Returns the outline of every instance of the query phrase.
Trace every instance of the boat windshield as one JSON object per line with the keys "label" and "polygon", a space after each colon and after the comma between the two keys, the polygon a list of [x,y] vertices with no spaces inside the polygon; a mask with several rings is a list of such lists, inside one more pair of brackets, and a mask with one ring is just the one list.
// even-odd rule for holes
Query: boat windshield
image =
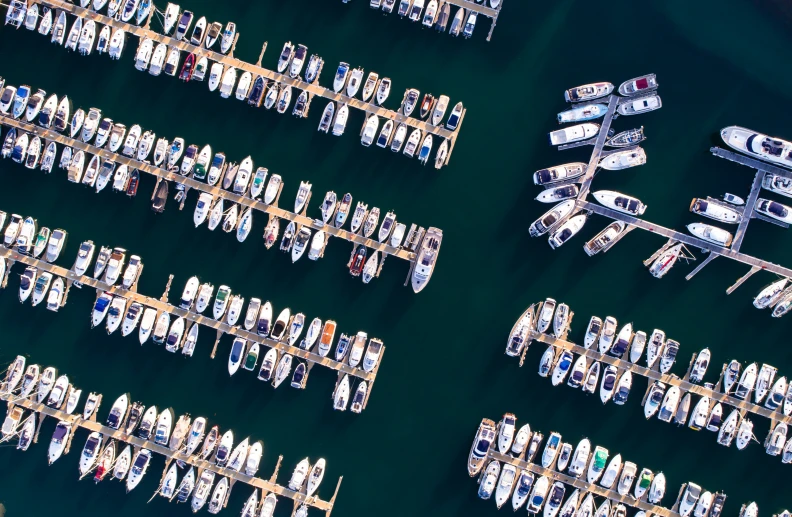
{"label": "boat windshield", "polygon": [[774,202],[770,202],[767,206],[768,212],[777,217],[784,218],[788,216],[789,210],[783,205],[779,203]]}
{"label": "boat windshield", "polygon": [[486,456],[488,450],[489,450],[491,443],[488,439],[482,439],[477,442],[474,452],[474,456],[475,455],[479,457],[483,457]]}
{"label": "boat windshield", "polygon": [[69,428],[64,425],[64,426],[59,425],[54,432],[52,440],[56,443],[61,443],[67,435]]}

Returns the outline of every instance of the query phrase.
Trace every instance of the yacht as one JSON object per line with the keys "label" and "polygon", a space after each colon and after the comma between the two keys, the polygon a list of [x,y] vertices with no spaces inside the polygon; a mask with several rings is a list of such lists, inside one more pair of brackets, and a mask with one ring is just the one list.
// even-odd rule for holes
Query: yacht
{"label": "yacht", "polygon": [[344,132],[348,117],[349,112],[349,108],[347,104],[342,104],[337,111],[333,122],[332,131],[333,136],[341,136]]}
{"label": "yacht", "polygon": [[701,492],[701,487],[693,482],[687,484],[679,504],[679,513],[682,517],[686,517],[690,515],[699,499]]}
{"label": "yacht", "polygon": [[171,434],[173,422],[173,414],[171,409],[167,408],[158,415],[154,429],[154,442],[163,446],[167,446]]}
{"label": "yacht", "polygon": [[261,308],[259,313],[256,331],[258,335],[266,337],[269,336],[272,321],[273,313],[272,305],[268,300]]}
{"label": "yacht", "polygon": [[721,130],[721,136],[724,142],[731,147],[739,151],[768,162],[785,167],[792,167],[792,142],[760,133],[738,126],[729,126]]}
{"label": "yacht", "polygon": [[616,454],[608,464],[602,477],[600,484],[607,489],[611,489],[621,470],[622,466],[622,458],[620,454]]}
{"label": "yacht", "polygon": [[678,386],[672,386],[666,392],[658,413],[658,419],[665,422],[670,422],[676,412],[680,399],[680,390]]}
{"label": "yacht", "polygon": [[556,337],[560,338],[569,330],[570,318],[570,310],[568,305],[564,303],[558,304],[553,322],[553,332]]}
{"label": "yacht", "polygon": [[757,377],[754,395],[754,400],[756,404],[760,404],[766,396],[774,380],[777,370],[775,367],[767,364],[763,364]]}
{"label": "yacht", "polygon": [[576,448],[569,465],[568,472],[572,477],[579,477],[588,463],[589,462],[591,445],[588,439],[584,438],[579,443]]}
{"label": "yacht", "polygon": [[587,164],[580,162],[576,162],[547,168],[536,171],[533,176],[534,185],[545,185],[577,178],[583,175],[587,169]]}
{"label": "yacht", "polygon": [[694,383],[698,383],[702,381],[710,362],[711,357],[711,353],[709,349],[705,347],[696,357],[690,375],[690,382]]}
{"label": "yacht", "polygon": [[43,301],[49,289],[52,279],[52,274],[48,272],[42,272],[35,281],[32,293],[32,305],[36,306]]}
{"label": "yacht", "polygon": [[660,97],[657,95],[651,95],[649,96],[641,97],[626,103],[620,103],[617,109],[618,113],[624,116],[640,114],[659,109],[663,106]]}
{"label": "yacht", "polygon": [[662,472],[655,475],[648,492],[647,501],[652,504],[656,504],[660,502],[664,496],[666,487],[665,478],[664,474]]}
{"label": "yacht", "polygon": [[72,423],[63,421],[59,421],[52,436],[48,451],[48,461],[51,466],[62,455],[71,435],[72,427]]}
{"label": "yacht", "polygon": [[645,164],[647,160],[645,152],[642,148],[638,147],[638,148],[619,151],[613,153],[600,160],[599,166],[607,170],[621,170]]}
{"label": "yacht", "polygon": [[688,427],[694,430],[700,430],[705,427],[710,411],[710,406],[711,402],[708,396],[703,396],[696,404],[690,416],[690,420],[688,424]]}
{"label": "yacht", "polygon": [[596,388],[599,383],[599,381],[601,370],[601,364],[597,361],[593,361],[586,372],[582,387],[584,393],[594,394],[596,392]]}
{"label": "yacht", "polygon": [[643,76],[642,76],[626,81],[619,86],[618,91],[622,96],[632,96],[651,90],[657,89],[658,85],[655,74],[648,74]]}
{"label": "yacht", "polygon": [[673,266],[675,264],[681,253],[683,244],[679,243],[667,249],[656,258],[649,268],[649,272],[656,278],[662,278]]}
{"label": "yacht", "polygon": [[584,85],[566,90],[564,94],[565,100],[568,102],[582,102],[597,99],[608,95],[612,93],[614,89],[614,84],[607,82],[598,82]]}
{"label": "yacht", "polygon": [[630,490],[634,481],[637,470],[637,466],[633,463],[628,461],[624,463],[624,466],[617,486],[617,490],[620,495],[626,495]]}
{"label": "yacht", "polygon": [[371,114],[368,118],[363,130],[361,138],[362,145],[367,147],[371,145],[376,135],[379,124],[379,119],[377,115]]}
{"label": "yacht", "polygon": [[46,404],[48,406],[59,410],[63,405],[67,392],[69,389],[69,380],[66,375],[62,375],[56,379],[47,399]]}
{"label": "yacht", "polygon": [[568,110],[558,113],[557,118],[559,124],[574,122],[580,122],[592,120],[602,117],[607,113],[608,109],[607,104],[588,104],[586,105],[578,106]]}
{"label": "yacht", "polygon": [[281,175],[273,174],[270,179],[265,190],[264,196],[263,200],[265,204],[271,204],[276,198],[280,192],[282,184],[282,180]]}
{"label": "yacht", "polygon": [[660,373],[666,374],[669,372],[675,361],[679,348],[679,343],[669,338],[666,342],[665,346],[660,358]]}
{"label": "yacht", "polygon": [[618,405],[624,405],[626,402],[632,386],[632,373],[629,371],[625,371],[618,380],[613,398],[614,403]]}
{"label": "yacht", "polygon": [[737,441],[736,446],[738,450],[743,450],[754,439],[753,432],[753,423],[747,418],[743,418],[738,428],[736,437]]}
{"label": "yacht", "polygon": [[562,145],[580,141],[595,137],[599,132],[600,128],[599,124],[593,123],[585,123],[567,127],[551,132],[549,135],[551,145]]}
{"label": "yacht", "polygon": [[[545,497],[547,496],[550,485],[550,482],[547,476],[541,476],[534,484],[530,495],[528,499],[528,504],[527,509],[529,514],[537,514],[542,508],[545,502]],[[460,9],[461,12],[464,9]]]}
{"label": "yacht", "polygon": [[278,353],[276,348],[271,348],[265,355],[264,359],[262,360],[261,367],[258,374],[258,379],[267,382],[271,380],[278,360]]}
{"label": "yacht", "polygon": [[691,234],[701,239],[723,247],[727,247],[731,246],[733,237],[731,233],[727,231],[711,225],[703,223],[694,223],[687,225],[687,227]]}
{"label": "yacht", "polygon": [[788,383],[786,377],[783,376],[778,379],[774,383],[765,402],[764,406],[772,411],[777,410],[782,407],[785,399],[785,395],[788,391]]}
{"label": "yacht", "polygon": [[740,210],[721,203],[716,203],[710,200],[706,200],[698,198],[694,198],[690,206],[690,211],[697,214],[722,222],[732,224],[738,224],[742,219],[742,214]]}
{"label": "yacht", "polygon": [[232,22],[228,22],[222,34],[221,40],[221,44],[220,49],[223,54],[227,54],[231,48],[235,38],[236,34],[236,25]]}
{"label": "yacht", "polygon": [[587,370],[587,361],[585,356],[581,354],[575,362],[573,366],[567,382],[568,385],[573,388],[579,388],[582,386]]}

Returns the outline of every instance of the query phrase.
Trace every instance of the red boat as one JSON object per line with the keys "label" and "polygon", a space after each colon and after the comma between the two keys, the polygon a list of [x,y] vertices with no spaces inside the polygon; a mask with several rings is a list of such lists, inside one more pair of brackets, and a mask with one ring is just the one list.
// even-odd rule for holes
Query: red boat
{"label": "red boat", "polygon": [[355,277],[359,277],[365,265],[365,261],[367,253],[367,248],[363,245],[359,245],[355,251],[349,263],[350,274]]}
{"label": "red boat", "polygon": [[133,170],[130,176],[126,191],[127,196],[132,197],[136,195],[138,189],[140,178],[140,174],[137,168]]}
{"label": "red boat", "polygon": [[190,81],[192,77],[194,71],[196,60],[196,54],[190,53],[187,57],[182,67],[179,77],[182,80],[186,81]]}

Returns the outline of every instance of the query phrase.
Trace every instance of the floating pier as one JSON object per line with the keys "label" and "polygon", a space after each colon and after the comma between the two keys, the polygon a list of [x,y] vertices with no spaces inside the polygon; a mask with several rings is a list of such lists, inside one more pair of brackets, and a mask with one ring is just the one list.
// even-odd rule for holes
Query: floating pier
{"label": "floating pier", "polygon": [[281,497],[294,500],[296,504],[303,504],[326,512],[326,517],[330,516],[343,477],[339,477],[334,494],[330,501],[324,501],[315,496],[308,497],[303,493],[294,491],[275,483],[274,476],[268,481],[261,478],[248,476],[241,472],[225,468],[218,467],[215,463],[200,459],[198,455],[190,456],[136,436],[128,435],[122,431],[113,429],[100,424],[94,420],[85,420],[79,415],[71,415],[63,411],[26,399],[14,398],[13,395],[3,394],[0,399],[9,402],[13,399],[13,403],[24,408],[39,414],[41,422],[47,416],[63,421],[71,423],[73,427],[71,437],[75,436],[73,431],[78,427],[86,429],[90,432],[100,432],[104,438],[111,438],[130,445],[136,448],[144,448],[165,457],[166,461],[179,460],[198,469],[209,470],[220,476],[228,477],[231,482],[240,481],[265,493],[273,493]]}
{"label": "floating pier", "polygon": [[417,255],[408,247],[409,241],[398,249],[386,243],[324,223],[321,219],[315,219],[280,208],[275,204],[269,205],[261,201],[223,189],[174,172],[170,172],[146,162],[142,162],[121,154],[113,153],[106,149],[100,148],[69,136],[16,119],[4,114],[0,114],[0,124],[36,135],[48,142],[52,142],[71,147],[129,167],[151,175],[160,180],[168,180],[194,190],[210,194],[214,198],[220,198],[247,208],[289,221],[293,221],[299,225],[309,227],[316,231],[323,230],[329,236],[337,237],[357,245],[363,245],[370,249],[414,263]]}
{"label": "floating pier", "polygon": [[307,362],[308,368],[318,364],[354,378],[365,380],[368,384],[367,396],[363,406],[365,408],[386,349],[383,345],[379,360],[372,372],[367,372],[362,369],[313,353],[298,347],[291,346],[286,343],[270,339],[218,320],[176,307],[164,301],[127,290],[117,285],[111,285],[88,276],[80,276],[69,270],[19,253],[13,250],[0,247],[0,257],[34,267],[73,282],[79,282],[83,285],[126,298],[128,302],[133,301],[155,309],[159,312],[166,312],[175,317],[181,317],[190,322],[217,330],[218,335],[227,334],[245,339],[251,343],[258,343],[262,346],[276,349]]}
{"label": "floating pier", "polygon": [[[390,110],[369,102],[335,92],[316,83],[309,83],[299,78],[294,78],[238,59],[200,46],[192,45],[186,38],[180,41],[146,28],[120,21],[62,0],[40,0],[39,4],[54,9],[58,9],[87,20],[92,20],[96,23],[123,30],[127,33],[142,38],[148,38],[158,43],[162,43],[185,52],[194,54],[197,59],[204,57],[213,62],[221,63],[225,68],[230,67],[249,72],[254,76],[259,75],[266,79],[280,83],[338,103],[345,104],[351,107],[387,120],[393,120],[395,124],[403,123],[410,128],[420,129],[424,135],[431,134],[449,141],[450,147],[444,163],[448,164],[455,141],[461,128],[461,119],[456,129],[452,131],[416,118],[406,116],[396,111]],[[126,50],[130,51],[131,45],[127,41]],[[454,0],[458,2],[471,3],[465,0]]]}

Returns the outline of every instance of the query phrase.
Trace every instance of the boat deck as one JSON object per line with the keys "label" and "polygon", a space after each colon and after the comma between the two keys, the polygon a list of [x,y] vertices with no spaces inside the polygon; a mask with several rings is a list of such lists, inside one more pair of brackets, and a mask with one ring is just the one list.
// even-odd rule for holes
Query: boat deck
{"label": "boat deck", "polygon": [[171,181],[197,191],[207,193],[216,198],[222,198],[230,202],[289,221],[293,221],[297,224],[309,227],[316,231],[323,230],[329,235],[357,244],[362,244],[373,250],[405,260],[412,263],[416,260],[416,254],[402,247],[397,248],[334,226],[323,223],[321,219],[315,219],[280,208],[274,204],[268,205],[259,200],[252,199],[194,179],[174,173],[147,163],[91,145],[63,134],[16,119],[4,114],[0,114],[0,124],[37,135],[48,142],[52,141],[96,155],[119,164],[123,164],[160,179]]}
{"label": "boat deck", "polygon": [[739,399],[701,385],[691,383],[672,374],[663,374],[656,370],[647,368],[629,361],[604,354],[593,348],[587,349],[570,341],[562,340],[548,334],[532,331],[529,335],[529,343],[533,340],[578,354],[583,355],[592,360],[615,366],[622,371],[629,371],[636,375],[640,375],[652,381],[660,381],[669,386],[678,386],[683,393],[689,392],[701,396],[708,396],[710,400],[728,405],[738,409],[788,424],[792,424],[792,418],[777,411],[772,411],[764,407],[752,403],[748,400]]}
{"label": "boat deck", "polygon": [[313,365],[319,365],[367,381],[369,394],[373,389],[373,385],[386,348],[383,345],[380,360],[372,372],[366,372],[360,368],[354,368],[345,363],[339,362],[327,357],[323,357],[298,347],[291,346],[286,343],[262,337],[257,334],[209,317],[171,305],[166,300],[154,298],[124,289],[118,285],[112,286],[88,276],[80,276],[69,270],[16,252],[0,246],[0,256],[12,262],[20,262],[26,265],[35,267],[42,271],[47,271],[70,282],[78,282],[85,286],[125,297],[129,301],[134,301],[155,309],[160,312],[166,312],[175,317],[182,317],[186,320],[214,329],[218,332],[218,338],[224,334],[240,337],[265,347],[274,348],[283,353],[287,353],[308,363],[309,370]]}
{"label": "boat deck", "polygon": [[[102,425],[94,420],[85,420],[79,415],[70,415],[63,411],[26,399],[17,399],[12,403],[39,414],[42,421],[44,416],[49,416],[59,420],[69,422],[75,427],[85,428],[90,432],[99,432],[106,438],[112,438],[131,445],[136,448],[144,448],[163,456],[168,460],[180,460],[199,469],[210,470],[220,476],[228,477],[231,482],[240,481],[253,487],[260,489],[265,493],[273,493],[280,497],[294,500],[295,504],[302,503],[325,512],[328,517],[332,511],[340,484],[343,478],[339,478],[334,494],[330,501],[324,501],[315,496],[308,497],[303,493],[296,492],[276,483],[274,477],[268,481],[261,478],[248,476],[230,469],[219,467],[215,464],[201,459],[197,456],[190,456],[160,445]],[[1,399],[10,403],[12,396],[2,394]],[[75,436],[73,431],[71,437]]]}
{"label": "boat deck", "polygon": [[[623,496],[615,490],[607,489],[599,485],[589,483],[584,479],[570,476],[549,468],[545,468],[540,464],[525,461],[499,452],[495,440],[488,452],[488,458],[513,465],[519,469],[527,470],[539,476],[546,476],[552,481],[558,481],[581,490],[581,499],[587,492],[610,500],[615,503],[619,503],[662,517],[677,517],[678,513],[661,506],[648,503],[644,497],[637,499],[630,494]],[[542,455],[540,450],[536,455]]]}
{"label": "boat deck", "polygon": [[[83,18],[92,20],[97,23],[121,29],[140,38],[149,38],[156,42],[165,44],[172,48],[177,48],[185,52],[195,54],[197,58],[206,56],[210,61],[222,63],[225,68],[231,66],[239,70],[249,72],[255,76],[259,75],[267,79],[305,91],[312,95],[348,105],[369,114],[373,114],[386,120],[393,120],[395,124],[403,123],[412,128],[420,129],[423,134],[430,134],[449,140],[450,148],[445,161],[446,165],[451,158],[451,150],[461,128],[461,121],[454,132],[440,126],[435,126],[425,121],[404,115],[369,102],[337,93],[314,82],[309,83],[299,78],[295,78],[264,68],[259,64],[253,64],[242,61],[232,56],[233,50],[227,55],[207,49],[203,46],[196,46],[184,40],[178,41],[175,38],[158,33],[150,29],[117,20],[63,0],[40,0],[40,4],[55,9],[59,9]],[[127,40],[125,52],[134,52],[133,46]]]}

